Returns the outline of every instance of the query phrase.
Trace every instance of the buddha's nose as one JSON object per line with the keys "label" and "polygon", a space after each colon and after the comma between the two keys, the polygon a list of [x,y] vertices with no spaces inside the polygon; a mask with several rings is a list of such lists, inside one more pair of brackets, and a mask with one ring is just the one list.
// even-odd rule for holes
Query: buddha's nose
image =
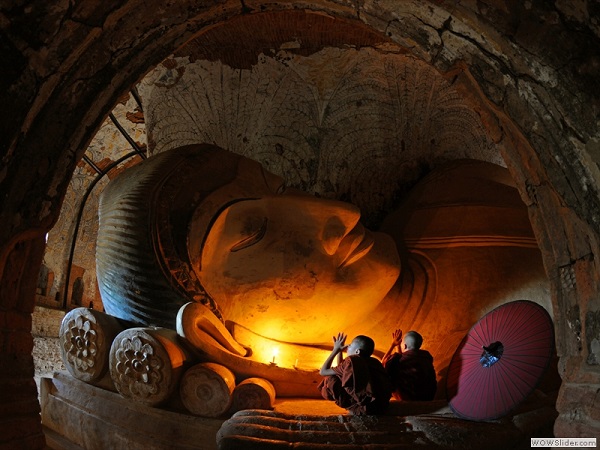
{"label": "buddha's nose", "polygon": [[322,245],[325,252],[329,255],[335,254],[343,239],[356,225],[360,218],[360,210],[355,206],[347,203],[339,202],[331,202],[331,214],[324,216],[324,225],[322,231]]}

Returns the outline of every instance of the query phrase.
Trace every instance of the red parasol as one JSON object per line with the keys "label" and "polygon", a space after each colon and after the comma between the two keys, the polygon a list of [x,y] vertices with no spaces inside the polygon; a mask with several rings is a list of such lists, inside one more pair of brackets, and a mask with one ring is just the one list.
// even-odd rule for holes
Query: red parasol
{"label": "red parasol", "polygon": [[449,405],[456,415],[464,419],[481,421],[500,418],[510,412],[533,391],[550,363],[554,348],[554,332],[552,320],[544,308],[534,302],[521,300],[505,304],[491,311],[472,327],[459,346],[449,365],[446,388]]}

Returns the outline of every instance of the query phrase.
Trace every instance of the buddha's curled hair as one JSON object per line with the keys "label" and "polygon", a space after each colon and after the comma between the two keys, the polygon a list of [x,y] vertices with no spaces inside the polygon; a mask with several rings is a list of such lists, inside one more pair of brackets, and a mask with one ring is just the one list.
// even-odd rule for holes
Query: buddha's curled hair
{"label": "buddha's curled hair", "polygon": [[[205,144],[187,146],[157,154],[126,170],[109,183],[100,198],[98,235],[96,253],[97,280],[105,311],[112,316],[145,326],[159,326],[174,329],[177,313],[181,306],[190,301],[200,302],[210,308],[218,318],[223,319],[216,301],[206,293],[192,267],[190,259],[199,257],[201,249],[188,247],[203,241],[213,218],[208,216],[219,211],[219,203],[241,195],[258,196],[270,192],[271,187],[263,180],[254,184],[245,180],[239,181],[239,172],[263,171],[258,163],[215,146]],[[190,228],[195,235],[189,236]]]}

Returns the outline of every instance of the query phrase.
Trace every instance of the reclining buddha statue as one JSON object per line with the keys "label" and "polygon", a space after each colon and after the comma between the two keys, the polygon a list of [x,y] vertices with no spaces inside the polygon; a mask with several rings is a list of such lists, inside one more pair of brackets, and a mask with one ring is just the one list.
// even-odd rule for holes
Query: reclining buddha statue
{"label": "reclining buddha statue", "polygon": [[[390,214],[377,233],[362,226],[360,209],[348,203],[319,198],[286,186],[281,178],[265,170],[258,162],[209,144],[185,146],[160,153],[129,169],[111,181],[102,195],[97,250],[97,275],[103,305],[107,314],[139,326],[175,329],[203,354],[245,377],[277,375],[264,367],[277,365],[310,374],[303,388],[288,388],[290,396],[315,391],[314,376],[336,332],[373,336],[379,353],[389,342],[395,328],[418,329],[435,359],[439,378],[463,336],[478,318],[499,304],[523,298],[547,305],[549,297],[541,260],[525,209],[505,169],[489,163],[467,160],[452,163],[431,173],[413,190],[401,208]],[[298,384],[305,382],[291,373],[281,375]]]}

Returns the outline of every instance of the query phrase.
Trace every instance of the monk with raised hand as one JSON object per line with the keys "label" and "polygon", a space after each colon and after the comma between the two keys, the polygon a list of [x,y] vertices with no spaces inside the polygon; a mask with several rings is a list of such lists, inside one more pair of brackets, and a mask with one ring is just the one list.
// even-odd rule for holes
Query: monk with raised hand
{"label": "monk with raised hand", "polygon": [[[371,356],[374,350],[374,341],[369,337],[361,335],[355,337],[348,346],[344,345],[347,337],[343,332],[333,337],[333,350],[321,367],[320,374],[326,378],[318,385],[324,399],[333,401],[339,406],[348,410],[351,415],[381,414],[387,409],[391,395],[391,386],[389,378],[381,362]],[[338,365],[332,368],[333,361],[337,357]],[[343,350],[348,353],[345,359],[342,354]]]}
{"label": "monk with raised hand", "polygon": [[[392,335],[393,339],[390,347],[383,358],[383,364],[392,382],[393,388],[393,397],[398,400],[413,401],[426,401],[433,400],[437,389],[436,373],[433,364],[433,357],[428,351],[420,349],[424,339],[417,331],[408,331],[403,339],[402,330],[398,329]],[[401,346],[404,341],[404,352]]]}

